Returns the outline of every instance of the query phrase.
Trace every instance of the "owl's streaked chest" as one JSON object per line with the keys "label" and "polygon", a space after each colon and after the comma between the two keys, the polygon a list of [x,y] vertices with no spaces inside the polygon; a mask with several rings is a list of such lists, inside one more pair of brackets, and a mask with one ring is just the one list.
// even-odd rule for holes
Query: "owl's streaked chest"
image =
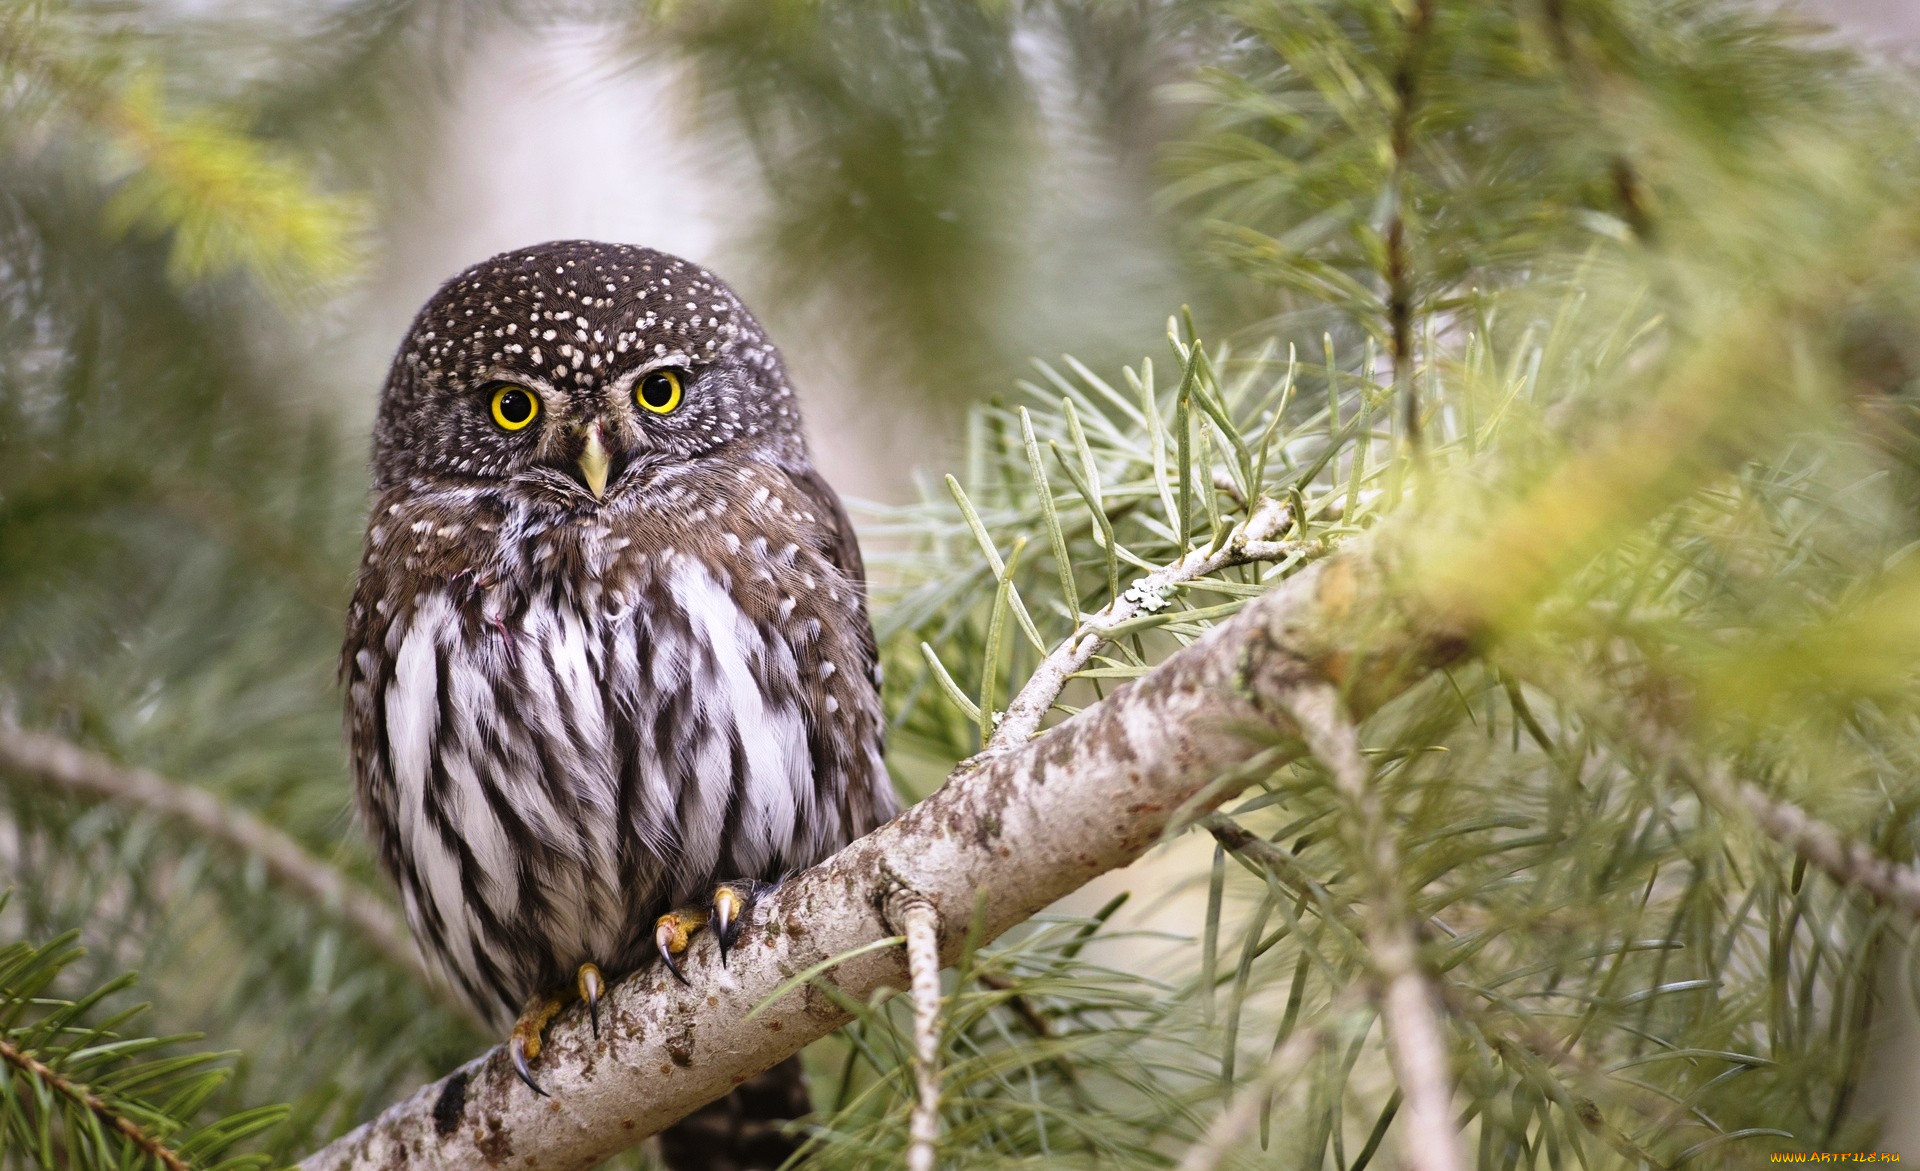
{"label": "owl's streaked chest", "polygon": [[[511,517],[474,516],[421,531],[396,512],[410,546],[397,552],[399,573],[362,582],[364,639],[349,661],[350,717],[364,808],[419,934],[478,1003],[507,1004],[587,959],[618,969],[638,963],[652,915],[702,896],[716,878],[769,877],[809,864],[867,828],[873,813],[850,816],[847,789],[857,783],[870,811],[890,803],[868,795],[881,772],[877,694],[852,649],[822,620],[852,602],[849,583],[804,545],[680,527],[625,536],[597,520],[568,531],[515,529]],[[465,526],[490,526],[496,541],[466,541],[455,556]]]}

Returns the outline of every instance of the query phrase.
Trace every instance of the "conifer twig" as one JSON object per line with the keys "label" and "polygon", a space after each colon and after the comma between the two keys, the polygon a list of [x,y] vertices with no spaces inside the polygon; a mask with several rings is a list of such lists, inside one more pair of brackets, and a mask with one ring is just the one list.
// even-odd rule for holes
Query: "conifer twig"
{"label": "conifer twig", "polygon": [[1773,796],[1751,781],[1734,781],[1723,764],[1717,762],[1699,770],[1687,770],[1686,775],[1703,797],[1724,812],[1742,810],[1756,822],[1760,829],[1841,884],[1858,888],[1914,920],[1920,920],[1920,870],[1889,858],[1791,802]]}
{"label": "conifer twig", "polygon": [[1243,1141],[1256,1125],[1269,1095],[1300,1071],[1324,1042],[1323,1029],[1308,1026],[1297,1031],[1273,1052],[1261,1072],[1218,1113],[1205,1132],[1183,1155],[1177,1171],[1213,1171],[1233,1148]]}
{"label": "conifer twig", "polygon": [[934,1171],[940,1114],[940,1084],[938,1062],[940,1035],[939,937],[937,911],[927,897],[902,886],[889,895],[886,910],[888,922],[905,937],[909,974],[909,990],[913,1006],[914,1075],[916,1098],[909,1125],[908,1171]]}
{"label": "conifer twig", "polygon": [[1311,752],[1330,770],[1335,788],[1350,810],[1348,830],[1358,849],[1357,864],[1369,877],[1372,888],[1366,909],[1363,937],[1377,975],[1379,1003],[1391,1066],[1404,1095],[1403,1123],[1400,1132],[1404,1166],[1415,1171],[1466,1171],[1468,1160],[1452,1118],[1453,1081],[1440,1015],[1441,993],[1420,966],[1415,928],[1401,887],[1402,867],[1383,803],[1361,750],[1357,727],[1333,685],[1316,684],[1299,687],[1287,698],[1287,708]]}
{"label": "conifer twig", "polygon": [[1530,663],[1527,672],[1556,693],[1574,696],[1589,719],[1607,725],[1647,758],[1670,770],[1724,816],[1751,819],[1759,830],[1841,884],[1857,888],[1912,920],[1920,921],[1920,868],[1895,860],[1847,834],[1793,802],[1774,795],[1752,781],[1736,780],[1724,762],[1697,763],[1685,740],[1645,704],[1625,713],[1609,704],[1588,681],[1546,671],[1542,664]]}
{"label": "conifer twig", "polygon": [[33,1054],[15,1046],[4,1037],[0,1037],[0,1059],[37,1080],[94,1115],[114,1131],[169,1171],[190,1171],[189,1164],[175,1151],[148,1133],[133,1120],[94,1093],[38,1060]]}
{"label": "conifer twig", "polygon": [[1137,580],[1129,591],[1083,621],[1074,634],[1059,644],[1035,670],[1003,712],[986,750],[993,753],[1022,745],[1032,738],[1074,672],[1081,670],[1109,637],[1104,630],[1139,615],[1147,598],[1228,567],[1264,560],[1278,560],[1315,545],[1311,542],[1273,540],[1293,524],[1292,508],[1287,503],[1268,500],[1260,504],[1217,550],[1196,549],[1178,561]]}
{"label": "conifer twig", "polygon": [[1673,771],[1724,816],[1751,819],[1761,831],[1842,885],[1855,887],[1913,920],[1920,920],[1920,870],[1890,858],[1792,802],[1773,795],[1752,781],[1735,780],[1724,762],[1693,763],[1678,737],[1655,723],[1651,717],[1644,717],[1633,734],[1643,751]]}
{"label": "conifer twig", "polygon": [[0,722],[0,771],[29,777],[73,797],[147,811],[192,828],[197,833],[244,856],[260,858],[271,880],[343,922],[366,944],[396,968],[411,973],[423,986],[444,992],[444,987],[426,968],[402,923],[385,902],[335,867],[312,854],[294,838],[251,813],[224,802],[207,790],[173,781],[149,770],[124,766],[61,738]]}
{"label": "conifer twig", "polygon": [[1389,150],[1392,162],[1388,180],[1391,211],[1386,233],[1385,280],[1394,388],[1403,414],[1405,435],[1416,461],[1423,455],[1419,397],[1413,381],[1413,278],[1405,206],[1408,196],[1408,175],[1415,150],[1414,136],[1421,96],[1420,82],[1435,14],[1436,0],[1416,0],[1405,17],[1405,41],[1393,78],[1395,102],[1391,124]]}

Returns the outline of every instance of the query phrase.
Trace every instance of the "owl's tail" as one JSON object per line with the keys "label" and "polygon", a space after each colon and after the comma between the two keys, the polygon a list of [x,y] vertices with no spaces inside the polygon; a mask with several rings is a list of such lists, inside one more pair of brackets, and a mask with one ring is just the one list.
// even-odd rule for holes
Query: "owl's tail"
{"label": "owl's tail", "polygon": [[668,1171],[775,1171],[803,1144],[803,1138],[784,1133],[785,1123],[809,1113],[811,1106],[800,1058],[795,1055],[737,1086],[731,1093],[700,1108],[660,1134],[660,1152]]}

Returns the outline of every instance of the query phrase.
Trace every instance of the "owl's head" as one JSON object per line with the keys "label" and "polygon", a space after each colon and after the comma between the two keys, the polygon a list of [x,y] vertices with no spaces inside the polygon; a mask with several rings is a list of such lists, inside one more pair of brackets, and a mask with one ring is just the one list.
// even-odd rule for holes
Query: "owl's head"
{"label": "owl's head", "polygon": [[374,468],[377,491],[408,482],[424,487],[506,480],[558,501],[586,507],[660,467],[718,454],[803,458],[797,408],[778,352],[732,290],[702,267],[648,248],[585,241],[559,241],[502,253],[450,279],[423,307],[396,356],[383,394],[375,436]]}

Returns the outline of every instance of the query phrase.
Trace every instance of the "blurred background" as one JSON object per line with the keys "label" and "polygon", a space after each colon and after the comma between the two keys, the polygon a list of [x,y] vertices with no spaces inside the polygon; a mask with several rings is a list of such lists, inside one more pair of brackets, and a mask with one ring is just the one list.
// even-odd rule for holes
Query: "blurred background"
{"label": "blurred background", "polygon": [[[927,728],[918,644],[955,630],[928,613],[917,501],[944,495],[999,417],[981,410],[1074,363],[1106,375],[1165,351],[1170,314],[1249,355],[1266,342],[1393,388],[1415,377],[1410,337],[1433,366],[1496,292],[1520,295],[1510,335],[1551,325],[1546,299],[1595,288],[1585,308],[1694,338],[1742,288],[1787,286],[1833,231],[1911,206],[1920,159],[1911,71],[1920,7],[1901,0],[1498,0],[870,0],[712,0],[708,2],[0,0],[0,728],[25,729],[216,796],[286,833],[321,862],[383,894],[350,814],[333,665],[364,517],[366,444],[377,390],[406,323],[441,280],[498,250],[577,236],[649,244],[711,266],[737,288],[788,356],[820,467],[859,510],[879,566],[878,623],[900,661],[896,772],[909,795],[926,793],[967,746]],[[77,929],[87,950],[62,978],[92,988],[138,968],[150,1035],[196,1032],[239,1054],[217,1102],[293,1104],[263,1144],[277,1157],[297,1154],[476,1052],[484,1040],[389,950],[322,901],[284,897],[285,875],[105,785],[61,787],[16,751],[0,811],[1,938],[42,940]],[[1878,397],[1880,542],[1901,549],[1919,532],[1914,517],[1912,240],[1901,236],[1809,363]],[[1872,1075],[1835,1116],[1920,1101],[1913,1032],[1884,1026]],[[1134,928],[1194,930],[1208,898],[1206,841],[1152,863],[1201,880],[1129,919]],[[1112,876],[1065,909],[1091,912],[1137,876]],[[1404,124],[1392,116],[1416,72],[1425,106]],[[1885,1140],[1920,1157],[1911,1110]],[[1407,29],[1432,27],[1431,54],[1409,56]]]}

